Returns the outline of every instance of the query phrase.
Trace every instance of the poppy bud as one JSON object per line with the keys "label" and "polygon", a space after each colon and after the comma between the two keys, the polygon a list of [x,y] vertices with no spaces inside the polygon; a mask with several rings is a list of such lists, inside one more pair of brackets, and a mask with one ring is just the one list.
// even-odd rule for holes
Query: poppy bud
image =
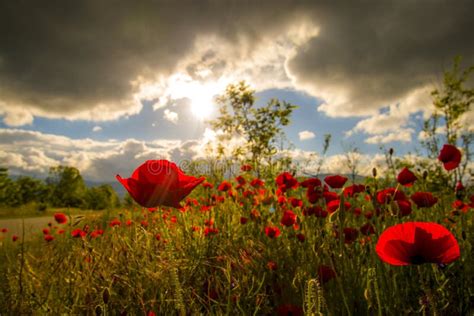
{"label": "poppy bud", "polygon": [[389,150],[389,154],[391,157],[394,153],[394,150],[395,149],[391,148]]}
{"label": "poppy bud", "polygon": [[98,316],[102,315],[102,307],[99,305],[97,305],[95,309],[95,312],[96,316]]}
{"label": "poppy bud", "polygon": [[375,167],[372,169],[372,173],[373,177],[376,177],[377,175],[377,170]]}
{"label": "poppy bud", "polygon": [[109,290],[106,287],[103,292],[103,295],[102,296],[104,304],[108,304],[110,296]]}
{"label": "poppy bud", "polygon": [[425,170],[423,173],[423,180],[427,180],[426,179],[428,175],[428,172]]}

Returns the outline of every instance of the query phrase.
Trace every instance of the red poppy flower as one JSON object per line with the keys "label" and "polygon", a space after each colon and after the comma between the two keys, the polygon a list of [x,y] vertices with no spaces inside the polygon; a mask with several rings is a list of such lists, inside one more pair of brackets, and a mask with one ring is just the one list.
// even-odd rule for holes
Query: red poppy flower
{"label": "red poppy flower", "polygon": [[246,172],[251,171],[252,169],[252,167],[251,166],[247,164],[248,165],[242,165],[241,167],[241,171]]}
{"label": "red poppy flower", "polygon": [[293,211],[289,210],[288,210],[286,211],[285,211],[281,220],[281,224],[287,227],[294,225],[296,222],[297,217],[295,213]]}
{"label": "red poppy flower", "polygon": [[353,242],[357,239],[359,231],[357,229],[348,227],[343,229],[344,238],[344,242],[347,244],[349,244]]}
{"label": "red poppy flower", "polygon": [[120,226],[121,224],[120,220],[116,218],[114,219],[111,221],[110,220],[109,226],[111,227]]}
{"label": "red poppy flower", "polygon": [[454,169],[458,167],[460,163],[461,159],[461,153],[458,148],[454,146],[449,144],[445,144],[441,150],[438,159],[442,162],[445,169],[445,170],[449,171]]}
{"label": "red poppy flower", "polygon": [[365,192],[366,187],[362,184],[353,184],[353,185],[346,187],[343,191],[345,197],[352,197],[357,194],[360,193]]}
{"label": "red poppy flower", "polygon": [[276,312],[278,316],[298,316],[303,315],[303,310],[301,307],[291,304],[283,304],[285,305],[281,305],[277,308]]}
{"label": "red poppy flower", "polygon": [[8,229],[6,228],[2,228],[1,231],[3,233],[7,233],[8,231]]}
{"label": "red poppy flower", "polygon": [[390,227],[381,234],[376,246],[376,251],[381,260],[392,265],[402,266],[406,265],[428,263],[446,264],[454,261],[460,257],[460,252],[458,243],[452,233],[442,226],[436,223],[426,222],[408,222]]}
{"label": "red poppy flower", "polygon": [[54,217],[57,223],[59,224],[63,224],[67,222],[67,216],[65,214],[61,213],[58,213],[54,214]]}
{"label": "red poppy flower", "polygon": [[305,240],[305,235],[301,233],[299,233],[296,235],[297,239],[301,242],[304,242]]}
{"label": "red poppy flower", "polygon": [[337,276],[335,272],[332,268],[326,265],[320,265],[318,269],[318,277],[321,284],[325,284],[326,283]]}
{"label": "red poppy flower", "polygon": [[397,190],[394,188],[387,188],[377,193],[377,200],[380,204],[384,204],[389,203],[393,200],[395,201],[400,200],[407,200],[406,196],[403,191]]}
{"label": "red poppy flower", "polygon": [[44,235],[46,235],[50,234],[50,230],[48,228],[44,228],[42,231]]}
{"label": "red poppy flower", "polygon": [[400,184],[405,186],[408,187],[412,186],[413,184],[417,179],[417,178],[414,173],[409,170],[409,169],[405,167],[402,170],[399,174],[398,173],[397,180]]}
{"label": "red poppy flower", "polygon": [[326,191],[327,192],[323,192],[323,196],[325,200],[326,204],[334,200],[338,200],[339,198],[338,194],[336,192],[332,192]]}
{"label": "red poppy flower", "polygon": [[231,189],[232,187],[231,183],[227,181],[224,180],[218,187],[218,190],[222,192],[225,192]]}
{"label": "red poppy flower", "polygon": [[309,203],[313,204],[317,203],[317,202],[322,196],[320,187],[308,187],[306,191],[306,196]]}
{"label": "red poppy flower", "polygon": [[456,185],[455,190],[456,192],[461,191],[462,191],[466,188],[462,185],[464,184],[460,181],[458,181]]}
{"label": "red poppy flower", "polygon": [[410,215],[412,211],[412,209],[411,204],[409,200],[397,200],[399,201],[395,201],[398,207],[399,212],[398,214],[400,217]]}
{"label": "red poppy flower", "polygon": [[76,229],[71,232],[71,236],[75,238],[81,238],[86,236],[87,234],[87,232],[80,229]]}
{"label": "red poppy flower", "polygon": [[15,242],[20,238],[16,235],[13,235],[12,237],[12,241]]}
{"label": "red poppy flower", "polygon": [[213,227],[206,227],[204,230],[204,235],[206,236],[210,236],[218,234],[218,229]]}
{"label": "red poppy flower", "polygon": [[212,184],[208,182],[203,182],[202,185],[202,187],[211,189],[213,188],[213,184]]}
{"label": "red poppy flower", "polygon": [[268,261],[267,266],[268,269],[272,271],[276,271],[278,268],[277,263],[276,263],[273,261]]}
{"label": "red poppy flower", "polygon": [[281,232],[279,228],[275,226],[269,226],[265,227],[265,233],[268,237],[273,239],[274,238],[278,238],[276,237],[280,236]]}
{"label": "red poppy flower", "polygon": [[53,239],[54,241],[54,237],[50,235],[44,235],[44,240],[48,242],[52,241]]}
{"label": "red poppy flower", "polygon": [[310,178],[301,182],[300,185],[305,188],[316,187],[320,187],[322,184],[320,180],[321,179],[315,178]]}
{"label": "red poppy flower", "polygon": [[433,196],[431,192],[415,192],[415,193],[411,195],[411,198],[414,203],[419,207],[417,208],[426,208],[431,207],[438,202],[438,198]]}
{"label": "red poppy flower", "polygon": [[375,233],[375,230],[372,224],[368,223],[367,223],[360,227],[360,232],[365,235],[367,236]]}
{"label": "red poppy flower", "polygon": [[116,178],[127,190],[135,201],[143,207],[155,207],[159,205],[180,208],[179,202],[185,198],[199,184],[204,181],[204,178],[196,178],[192,176],[185,175],[182,170],[173,163],[166,160],[148,160],[136,169],[130,178],[124,179],[118,174]]}
{"label": "red poppy flower", "polygon": [[246,224],[248,222],[248,218],[244,217],[241,217],[240,220],[241,225],[242,224]]}
{"label": "red poppy flower", "polygon": [[331,188],[335,189],[342,188],[348,179],[348,178],[343,176],[337,175],[333,175],[335,176],[326,176],[324,180]]}
{"label": "red poppy flower", "polygon": [[288,172],[283,172],[277,176],[276,181],[278,187],[282,192],[286,192],[287,190],[297,188],[298,186],[298,181],[294,178],[292,174]]}
{"label": "red poppy flower", "polygon": [[295,198],[291,197],[293,198],[290,198],[290,203],[294,208],[298,207],[302,207],[303,205],[303,201],[299,199]]}
{"label": "red poppy flower", "polygon": [[102,235],[103,235],[104,231],[100,229],[97,229],[95,230],[90,233],[90,237],[94,239]]}
{"label": "red poppy flower", "polygon": [[264,186],[264,182],[260,179],[258,178],[254,178],[256,179],[253,179],[250,183],[251,186],[255,188],[262,187]]}

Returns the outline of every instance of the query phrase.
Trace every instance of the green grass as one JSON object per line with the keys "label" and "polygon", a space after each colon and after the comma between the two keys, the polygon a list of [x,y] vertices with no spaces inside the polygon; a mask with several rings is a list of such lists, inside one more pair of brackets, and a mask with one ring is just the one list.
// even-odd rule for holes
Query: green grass
{"label": "green grass", "polygon": [[[340,227],[359,227],[370,221],[349,211],[339,211],[326,218],[304,217],[300,207],[292,208],[299,217],[299,229],[280,227],[282,234],[279,238],[269,239],[264,232],[265,225],[279,225],[284,208],[273,202],[274,212],[270,212],[270,205],[252,205],[253,198],[228,197],[207,211],[201,211],[200,205],[189,207],[186,212],[161,209],[153,213],[139,209],[126,211],[106,212],[95,218],[81,217],[52,229],[53,241],[47,243],[39,230],[31,241],[13,242],[5,237],[0,254],[0,309],[15,314],[27,313],[40,314],[93,314],[97,313],[117,315],[126,312],[130,315],[143,315],[150,311],[163,315],[175,314],[256,315],[275,314],[282,305],[290,304],[303,308],[308,315],[401,315],[422,314],[455,315],[472,313],[474,293],[474,259],[472,255],[474,239],[472,210],[459,216],[450,216],[453,195],[434,192],[441,200],[431,209],[418,209],[413,205],[413,213],[406,217],[392,216],[393,206],[383,207],[381,214],[370,219],[377,232],[369,238],[360,235],[355,243],[347,244],[334,236]],[[461,248],[461,258],[448,266],[441,268],[433,264],[402,267],[394,267],[380,261],[374,250],[378,235],[393,224],[408,221],[431,221],[443,224],[454,234]],[[337,277],[324,284],[318,282],[318,269],[319,265],[327,265],[336,271]],[[361,196],[347,200],[354,206],[360,207],[364,212],[373,210],[374,205]],[[205,221],[213,217],[218,234],[204,236]],[[83,238],[71,238],[70,231],[89,227],[89,235]],[[240,221],[241,215],[250,218],[251,210],[258,210],[261,216],[242,225]],[[200,188],[193,195],[207,201],[211,195]],[[105,229],[104,235],[94,239],[90,234],[96,228]],[[304,198],[304,189],[290,191],[291,196]],[[111,228],[108,223],[117,217],[123,225]],[[304,233],[306,240],[302,243],[295,237],[296,233]],[[277,267],[274,271],[267,266],[271,260]],[[63,235],[55,233],[60,228],[67,230]],[[269,194],[275,189],[271,184],[267,184]],[[404,189],[408,194],[419,187]],[[124,223],[129,218],[134,222],[129,226]],[[194,225],[200,231],[193,231]]]}

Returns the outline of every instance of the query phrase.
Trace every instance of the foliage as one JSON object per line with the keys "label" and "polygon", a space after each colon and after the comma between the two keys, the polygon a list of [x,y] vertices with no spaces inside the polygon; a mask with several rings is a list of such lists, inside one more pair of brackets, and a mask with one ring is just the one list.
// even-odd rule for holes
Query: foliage
{"label": "foliage", "polygon": [[86,193],[85,198],[86,204],[88,209],[97,210],[102,210],[110,208],[115,208],[120,206],[120,202],[119,198],[114,190],[111,185],[101,185],[101,186],[89,188]]}
{"label": "foliage", "polygon": [[[286,102],[275,99],[270,100],[267,105],[259,107],[255,106],[255,92],[243,81],[235,85],[232,84],[227,87],[225,94],[217,98],[219,106],[219,116],[215,119],[209,122],[211,126],[214,130],[224,132],[220,137],[220,141],[217,151],[219,159],[224,156],[225,146],[233,137],[241,137],[245,140],[245,144],[234,149],[231,155],[238,160],[244,160],[248,158],[258,170],[262,167],[264,162],[268,166],[272,166],[275,161],[274,155],[277,153],[277,148],[283,149],[284,136],[283,127],[289,125],[291,115],[296,106]],[[248,153],[250,157],[246,156]]]}
{"label": "foliage", "polygon": [[[474,297],[474,259],[471,254],[474,241],[472,209],[453,211],[452,203],[457,199],[454,192],[433,192],[440,200],[434,207],[419,209],[413,204],[413,212],[405,217],[398,217],[396,203],[378,204],[376,193],[386,187],[375,176],[366,190],[354,196],[345,196],[342,189],[331,190],[351,206],[324,217],[305,214],[304,210],[311,205],[305,198],[305,188],[300,185],[277,197],[275,181],[268,181],[261,192],[248,184],[257,174],[253,171],[240,174],[247,182],[238,190],[236,180],[229,191],[219,191],[215,182],[214,189],[198,188],[182,210],[163,208],[156,210],[137,208],[126,211],[104,212],[100,218],[75,218],[66,224],[47,227],[54,240],[46,242],[42,233],[33,234],[30,239],[13,242],[8,234],[1,235],[0,268],[0,309],[15,314],[27,313],[50,314],[95,314],[98,310],[104,314],[145,314],[152,310],[157,314],[276,314],[278,309],[288,305],[305,308],[307,313],[321,313],[329,315],[394,315],[418,313],[448,315],[468,314]],[[380,261],[374,250],[378,237],[386,228],[407,221],[429,221],[442,224],[454,234],[461,248],[461,258],[447,266],[430,264],[401,267],[392,267]],[[283,212],[291,208],[297,217],[297,226],[279,226]],[[426,188],[426,181],[420,176],[412,187],[398,187],[408,196]],[[345,227],[356,228],[359,232],[356,239],[350,242],[338,237]],[[323,264],[337,273],[332,280],[321,279],[319,269]],[[267,226],[278,226],[282,234],[275,239],[264,234]],[[363,235],[360,228],[367,224],[373,225],[376,233],[369,236]],[[326,201],[321,197],[314,205],[326,209]],[[290,199],[302,199],[303,206],[292,206]],[[463,202],[468,203],[472,188],[466,190]],[[86,234],[75,238],[70,234],[79,229]],[[93,234],[99,230],[104,230],[102,235]],[[282,196],[287,202],[279,201]]]}
{"label": "foliage", "polygon": [[460,69],[461,58],[457,57],[454,61],[452,70],[447,70],[444,74],[443,85],[440,89],[436,89],[432,92],[434,111],[427,120],[424,121],[423,131],[425,136],[421,143],[426,150],[429,158],[436,158],[440,149],[440,144],[447,143],[456,146],[461,145],[464,151],[464,162],[461,168],[457,169],[454,173],[452,177],[447,178],[446,176],[433,178],[434,184],[441,187],[450,180],[452,188],[458,180],[463,179],[467,171],[468,164],[471,159],[471,146],[474,139],[474,134],[472,129],[467,122],[462,121],[471,109],[471,105],[474,101],[474,87],[466,87],[470,82],[470,76],[474,70],[474,66],[470,66],[464,69]]}

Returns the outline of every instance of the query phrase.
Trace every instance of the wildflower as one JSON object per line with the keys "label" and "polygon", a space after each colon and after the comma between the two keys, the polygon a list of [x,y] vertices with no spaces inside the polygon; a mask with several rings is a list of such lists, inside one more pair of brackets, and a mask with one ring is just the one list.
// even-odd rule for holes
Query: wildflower
{"label": "wildflower", "polygon": [[112,220],[109,224],[110,227],[120,226],[121,224],[120,220],[116,218]]}
{"label": "wildflower", "polygon": [[438,200],[437,198],[433,196],[431,192],[415,192],[415,193],[411,195],[411,200],[420,208],[426,208],[431,207],[435,204],[436,204]]}
{"label": "wildflower", "polygon": [[392,265],[402,266],[406,265],[428,263],[446,264],[454,261],[460,257],[460,252],[458,243],[452,233],[442,226],[436,223],[426,222],[408,222],[390,227],[381,234],[376,246],[376,251],[381,260]]}
{"label": "wildflower", "polygon": [[244,217],[240,217],[240,223],[242,224],[246,224],[248,220],[248,218]]}
{"label": "wildflower", "polygon": [[67,222],[67,216],[65,214],[61,213],[58,213],[54,214],[54,217],[57,223],[59,224],[63,224]]}
{"label": "wildflower", "polygon": [[354,184],[345,188],[344,187],[343,193],[345,197],[352,197],[357,194],[360,193],[364,192],[366,189],[365,185],[361,184]]}
{"label": "wildflower", "polygon": [[286,211],[285,211],[281,220],[281,224],[287,227],[294,225],[296,222],[297,217],[295,213],[293,211],[289,210],[288,210]]}
{"label": "wildflower", "polygon": [[218,187],[218,191],[225,192],[229,191],[232,187],[231,183],[227,181],[224,180]]}
{"label": "wildflower", "polygon": [[305,240],[305,235],[301,233],[296,234],[296,238],[301,242],[304,242]]}
{"label": "wildflower", "polygon": [[293,189],[298,187],[298,181],[294,178],[292,174],[288,172],[283,172],[277,176],[276,181],[278,187],[283,193],[290,189]]}
{"label": "wildflower", "polygon": [[397,200],[399,201],[395,201],[397,206],[398,206],[398,214],[400,217],[410,215],[412,211],[412,209],[411,204],[409,200]]}
{"label": "wildflower", "polygon": [[318,277],[321,284],[325,284],[326,283],[337,276],[335,272],[330,266],[324,265],[320,265],[318,269]]}
{"label": "wildflower", "polygon": [[357,239],[359,233],[357,229],[348,227],[343,229],[344,238],[344,242],[347,244],[349,244],[353,242]]}
{"label": "wildflower", "polygon": [[266,227],[265,228],[265,234],[270,238],[276,238],[280,236],[281,232],[279,228],[275,226],[268,226]]}
{"label": "wildflower", "polygon": [[414,173],[409,170],[409,169],[405,167],[405,168],[401,169],[403,170],[398,174],[397,179],[398,183],[407,187],[409,187],[413,185],[413,184],[417,179],[417,178]]}
{"label": "wildflower", "polygon": [[209,236],[216,235],[218,233],[218,229],[213,227],[206,227],[204,230],[204,234],[205,236]]}
{"label": "wildflower", "polygon": [[12,241],[15,242],[19,239],[19,236],[15,235],[12,236]]}
{"label": "wildflower", "polygon": [[248,172],[252,170],[252,167],[250,165],[246,164],[247,165],[242,165],[241,167],[241,171],[244,172]]}
{"label": "wildflower", "polygon": [[386,204],[391,202],[393,199],[394,201],[401,200],[407,200],[406,195],[402,192],[404,191],[397,190],[394,188],[387,188],[377,193],[377,199],[378,203],[382,204]]}
{"label": "wildflower", "polygon": [[360,232],[364,235],[368,236],[368,235],[376,233],[375,232],[375,230],[372,224],[368,223],[367,223],[360,227]]}
{"label": "wildflower", "polygon": [[148,160],[136,169],[130,178],[124,179],[119,175],[116,176],[117,180],[125,187],[135,201],[143,207],[155,207],[159,205],[180,208],[180,201],[190,194],[192,190],[204,180],[204,178],[197,178],[184,174],[182,170],[173,163],[166,160]]}
{"label": "wildflower", "polygon": [[460,163],[461,159],[461,153],[458,148],[454,146],[449,144],[445,144],[441,150],[438,159],[442,162],[445,169],[445,170],[449,171],[454,169],[458,167]]}
{"label": "wildflower", "polygon": [[272,271],[276,271],[278,267],[276,262],[272,261],[268,261],[267,266],[268,269]]}
{"label": "wildflower", "polygon": [[333,175],[335,176],[326,176],[324,180],[331,188],[336,189],[342,188],[348,179],[348,178],[343,176],[337,175]]}
{"label": "wildflower", "polygon": [[254,178],[256,179],[253,179],[250,183],[251,186],[255,188],[263,187],[264,186],[264,182],[260,179],[258,178]]}
{"label": "wildflower", "polygon": [[209,189],[212,189],[213,188],[213,184],[210,183],[206,181],[207,182],[203,182],[202,185],[202,187]]}
{"label": "wildflower", "polygon": [[75,238],[81,238],[86,236],[87,234],[88,233],[80,229],[76,229],[71,232],[71,236]]}
{"label": "wildflower", "polygon": [[53,239],[54,241],[54,237],[48,234],[49,235],[44,235],[44,240],[48,242],[52,241]]}
{"label": "wildflower", "polygon": [[42,231],[44,235],[46,235],[50,234],[50,230],[47,228],[43,228]]}

